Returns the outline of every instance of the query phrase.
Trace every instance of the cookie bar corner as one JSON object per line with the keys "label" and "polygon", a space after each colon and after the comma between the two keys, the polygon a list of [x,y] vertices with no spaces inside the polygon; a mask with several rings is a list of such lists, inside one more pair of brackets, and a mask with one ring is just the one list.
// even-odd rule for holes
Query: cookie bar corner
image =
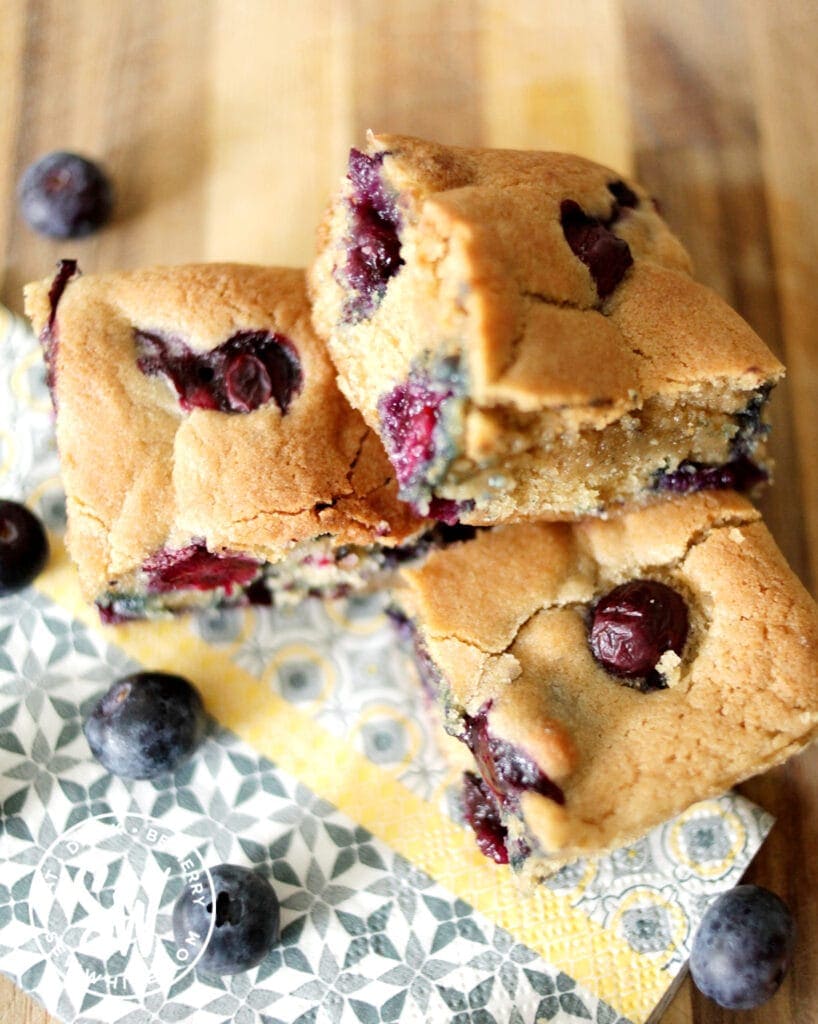
{"label": "cookie bar corner", "polygon": [[640,185],[587,160],[565,154],[465,149],[399,136],[372,136],[366,152],[352,150],[347,177],[326,216],[310,278],[315,328],[327,339],[343,391],[380,435],[395,469],[403,497],[435,517],[482,525],[533,518],[575,519],[705,488],[752,489],[766,477],[764,405],[783,368],[748,325],[712,292],[691,279],[688,256]]}
{"label": "cookie bar corner", "polygon": [[312,331],[303,270],[227,264],[204,264],[85,276],[64,261],[53,278],[26,289],[27,309],[44,348],[68,508],[68,549],[78,567],[82,589],[108,622],[212,605],[259,602],[359,588],[412,552],[428,525],[397,497],[394,475],[377,437],[339,393],[325,348]]}
{"label": "cookie bar corner", "polygon": [[818,610],[787,564],[753,506],[734,492],[704,492],[604,520],[564,523],[513,524],[477,533],[475,538],[432,554],[423,565],[404,570],[399,597],[426,682],[437,694],[446,728],[469,747],[478,769],[465,779],[464,806],[481,846],[497,861],[510,861],[527,880],[541,879],[577,857],[595,855],[627,843],[691,805],[787,759],[818,735]]}

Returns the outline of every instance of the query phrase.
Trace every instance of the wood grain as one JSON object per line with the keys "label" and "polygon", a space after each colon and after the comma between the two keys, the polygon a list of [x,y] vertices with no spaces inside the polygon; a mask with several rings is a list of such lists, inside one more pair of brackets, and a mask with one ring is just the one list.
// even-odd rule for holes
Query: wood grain
{"label": "wood grain", "polygon": [[615,0],[584,0],[578,3],[543,3],[539,0],[524,0],[511,4],[486,4],[481,6],[480,63],[482,90],[482,127],[481,144],[500,147],[553,149],[576,153],[626,172],[632,171],[631,116],[628,107],[625,51],[621,11]]}
{"label": "wood grain", "polygon": [[0,974],[0,1011],[3,1024],[58,1024],[56,1019],[52,1017],[35,1001],[18,989],[10,979]]}
{"label": "wood grain", "polygon": [[[818,585],[818,344],[818,207],[813,194],[817,175],[818,9],[806,0],[682,0],[521,0],[517,2],[422,0],[300,0],[10,0],[0,0],[0,278],[2,302],[19,311],[23,282],[46,274],[58,256],[75,253],[86,271],[161,262],[223,258],[301,264],[310,258],[315,226],[326,198],[342,171],[346,148],[361,143],[365,128],[409,132],[458,143],[570,149],[636,174],[661,198],[666,215],[692,251],[699,275],[735,305],[789,365],[789,378],[773,403],[777,485],[763,502],[766,519],[793,566],[814,594]],[[815,750],[744,787],[746,792],[779,818],[749,877],[782,893],[796,912],[800,935],[794,967],[775,1001],[740,1018],[746,1024],[810,1024],[818,1015],[818,754]],[[14,183],[29,161],[53,148],[77,148],[105,161],[120,192],[116,223],[96,237],[69,246],[36,237],[25,228],[14,205]],[[665,1012],[662,1024],[723,1024],[736,1018],[698,996],[687,980]],[[42,1024],[51,1019],[7,980],[0,978],[0,1018],[4,1024]]]}

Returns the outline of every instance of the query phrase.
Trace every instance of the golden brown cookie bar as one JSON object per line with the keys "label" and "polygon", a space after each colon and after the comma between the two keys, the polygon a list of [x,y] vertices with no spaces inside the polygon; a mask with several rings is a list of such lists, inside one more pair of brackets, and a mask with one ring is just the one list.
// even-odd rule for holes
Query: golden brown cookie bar
{"label": "golden brown cookie bar", "polygon": [[786,563],[755,509],[734,492],[702,492],[606,520],[505,525],[430,555],[421,567],[402,570],[398,597],[416,631],[421,672],[438,693],[448,731],[469,745],[481,772],[467,779],[465,807],[484,849],[499,861],[508,858],[531,879],[545,876],[566,861],[622,845],[691,805],[787,759],[811,740],[818,728],[818,609]]}
{"label": "golden brown cookie bar", "polygon": [[687,492],[709,487],[749,489],[765,477],[763,406],[784,369],[748,325],[715,294],[690,277],[689,258],[642,187],[595,163],[566,154],[456,148],[401,136],[370,136],[366,154],[353,149],[346,178],[320,229],[318,255],[309,275],[316,328],[327,339],[342,389],[382,438],[405,498],[440,518],[485,525],[530,518],[571,519],[649,500],[665,492]]}
{"label": "golden brown cookie bar", "polygon": [[267,603],[272,592],[300,595],[358,586],[405,553],[424,525],[398,498],[394,474],[376,435],[339,393],[325,348],[312,331],[303,271],[223,264],[197,265],[80,277],[73,262],[64,261],[56,277],[26,288],[27,311],[43,342],[57,418],[56,431],[67,498],[69,550],[78,567],[83,591],[108,620],[156,615],[172,609],[251,599]]}

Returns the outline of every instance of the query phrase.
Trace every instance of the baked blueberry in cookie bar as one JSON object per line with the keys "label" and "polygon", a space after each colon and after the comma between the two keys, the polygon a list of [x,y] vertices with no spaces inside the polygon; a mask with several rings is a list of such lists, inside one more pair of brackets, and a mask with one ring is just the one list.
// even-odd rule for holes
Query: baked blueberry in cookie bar
{"label": "baked blueberry in cookie bar", "polygon": [[606,519],[504,525],[429,555],[423,565],[403,569],[396,594],[404,613],[403,630],[413,625],[424,683],[436,691],[446,729],[468,746],[477,768],[465,777],[464,810],[485,853],[500,862],[510,861],[528,880],[536,881],[569,860],[623,845],[696,801],[715,795],[794,754],[818,734],[818,609],[789,568],[752,504],[732,491],[703,491]]}
{"label": "baked blueberry in cookie bar", "polygon": [[147,617],[212,603],[269,602],[272,594],[332,593],[359,586],[431,542],[417,539],[426,524],[398,499],[393,471],[377,437],[338,391],[329,357],[311,327],[303,270],[214,264],[81,276],[73,262],[63,261],[54,279],[30,285],[26,291],[27,311],[43,342],[67,500],[69,550],[78,567],[83,591],[107,620]]}
{"label": "baked blueberry in cookie bar", "polygon": [[315,325],[329,345],[343,391],[381,437],[394,467],[403,497],[439,519],[485,525],[530,518],[570,519],[704,488],[751,488],[766,478],[764,405],[783,368],[747,324],[714,293],[691,278],[688,256],[642,187],[597,164],[566,154],[454,148],[401,136],[370,136],[367,152],[352,150],[347,176],[320,229],[318,254],[309,274]]}

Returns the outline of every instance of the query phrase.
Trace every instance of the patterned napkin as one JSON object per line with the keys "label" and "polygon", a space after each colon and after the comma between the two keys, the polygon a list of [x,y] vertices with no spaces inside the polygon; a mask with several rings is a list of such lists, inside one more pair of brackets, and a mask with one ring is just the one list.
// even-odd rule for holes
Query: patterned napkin
{"label": "patterned napkin", "polygon": [[[656,1018],[680,977],[696,925],[712,896],[735,885],[771,827],[771,817],[736,794],[702,803],[609,858],[572,863],[530,897],[520,897],[508,872],[483,858],[458,818],[456,782],[422,709],[412,667],[395,646],[378,597],[278,609],[227,610],[161,623],[102,627],[83,603],[59,538],[64,516],[50,410],[37,344],[23,324],[0,307],[0,495],[27,499],[55,536],[52,563],[33,589],[0,601],[0,967],[60,1019],[85,1024],[144,1024],[194,1020],[199,1024],[322,1024],[326,1022],[451,1022],[455,1024],[533,1024],[544,1021],[637,1024]],[[179,672],[197,683],[215,720],[203,748],[169,779],[129,782],[110,776],[90,757],[80,723],[94,700],[114,679],[141,666]],[[187,876],[209,886],[208,868],[223,861],[250,865],[270,876],[282,903],[283,940],[256,970],[229,978],[204,980],[171,942],[171,910]]]}

